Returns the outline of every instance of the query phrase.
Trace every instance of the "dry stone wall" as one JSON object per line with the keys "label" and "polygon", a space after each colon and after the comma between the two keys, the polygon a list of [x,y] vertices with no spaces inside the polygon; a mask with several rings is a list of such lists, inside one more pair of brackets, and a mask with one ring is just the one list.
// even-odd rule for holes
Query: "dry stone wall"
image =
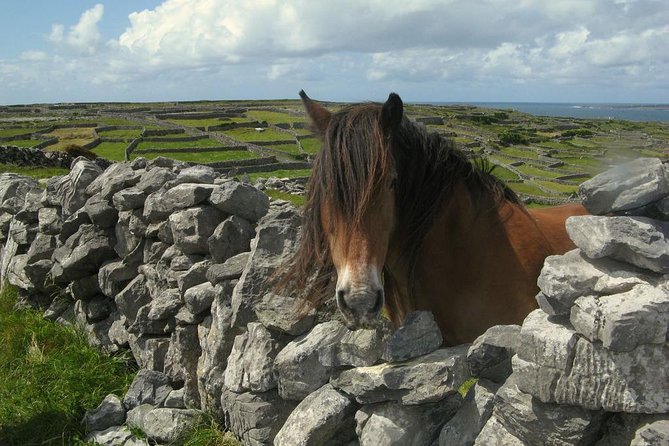
{"label": "dry stone wall", "polygon": [[[669,173],[666,164],[648,158],[586,181],[580,190],[586,205],[596,215],[569,219],[567,229],[578,248],[562,256],[548,257],[539,280],[538,306],[520,326],[494,326],[472,344],[444,348],[439,330],[430,312],[413,312],[397,331],[382,319],[375,329],[350,331],[340,322],[332,304],[300,316],[296,298],[273,294],[267,280],[295,249],[302,221],[298,211],[286,202],[270,201],[262,191],[219,175],[211,167],[189,165],[162,158],[114,164],[105,170],[81,157],[73,161],[69,175],[50,179],[44,190],[32,179],[13,174],[0,174],[0,229],[3,245],[0,266],[1,278],[20,288],[21,301],[44,309],[47,318],[82,328],[91,343],[112,354],[128,348],[141,368],[126,395],[110,395],[84,418],[91,440],[110,445],[144,445],[127,427],[138,427],[156,444],[175,444],[196,422],[202,411],[211,412],[246,445],[639,445],[666,444],[669,440],[669,274]],[[459,391],[470,376],[479,378],[464,398]]]}

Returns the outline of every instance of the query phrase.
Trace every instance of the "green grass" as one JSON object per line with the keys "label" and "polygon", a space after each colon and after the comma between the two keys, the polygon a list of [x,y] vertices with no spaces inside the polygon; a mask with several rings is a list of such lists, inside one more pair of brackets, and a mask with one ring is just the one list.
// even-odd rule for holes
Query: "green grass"
{"label": "green grass", "polygon": [[315,154],[321,149],[322,141],[318,138],[304,138],[300,142],[304,151],[310,154]]}
{"label": "green grass", "polygon": [[286,113],[264,110],[250,110],[245,114],[250,118],[259,121],[265,121],[271,124],[283,123],[304,122],[307,120],[303,117],[297,116]]}
{"label": "green grass", "polygon": [[66,175],[69,171],[69,169],[53,167],[35,167],[17,166],[9,164],[4,164],[0,163],[0,173],[12,172],[38,179],[48,178],[59,175]]}
{"label": "green grass", "polygon": [[0,144],[5,145],[23,147],[33,147],[43,142],[43,140],[29,139],[20,139],[22,140],[17,140],[1,142]]}
{"label": "green grass", "polygon": [[196,152],[185,152],[181,153],[163,152],[157,150],[146,153],[133,153],[131,157],[135,158],[140,156],[148,159],[152,159],[161,156],[181,161],[201,163],[208,163],[221,161],[240,160],[257,158],[260,156],[247,150],[223,151],[209,151],[203,150]]}
{"label": "green grass", "polygon": [[222,429],[212,416],[204,414],[199,423],[194,430],[189,433],[184,439],[183,446],[241,446],[241,443],[230,433],[223,431]]}
{"label": "green grass", "polygon": [[534,150],[528,149],[523,149],[518,146],[513,147],[506,147],[502,149],[502,153],[509,156],[513,156],[522,158],[533,159],[538,159],[538,154]]}
{"label": "green grass", "polygon": [[86,409],[95,408],[107,394],[114,393],[120,396],[124,394],[132,380],[134,374],[128,370],[122,357],[110,357],[88,345],[83,335],[70,328],[44,320],[39,312],[31,310],[17,312],[13,309],[17,296],[17,288],[7,286],[0,294],[0,386],[0,444],[5,446],[60,445],[82,444],[81,439],[85,434],[81,421]]}
{"label": "green grass", "polygon": [[278,144],[269,146],[265,146],[273,149],[293,155],[299,155],[303,154],[303,153],[299,148],[296,143],[294,144]]}
{"label": "green grass", "polygon": [[125,150],[129,144],[128,143],[102,142],[91,150],[94,153],[103,158],[114,161],[123,161],[125,158]]}
{"label": "green grass", "polygon": [[13,129],[0,129],[0,137],[7,137],[21,135],[25,135],[33,133],[36,129],[28,128],[15,128]]}
{"label": "green grass", "polygon": [[533,181],[542,186],[557,193],[564,194],[570,194],[574,193],[578,191],[578,185],[574,185],[559,183],[548,181],[538,180]]}
{"label": "green grass", "polygon": [[505,168],[498,165],[496,165],[496,166],[492,172],[495,176],[503,180],[515,180],[519,179],[519,176],[515,173],[510,170]]}
{"label": "green grass", "polygon": [[125,138],[128,142],[141,136],[142,129],[119,129],[121,130],[97,131],[98,136],[102,138]]}
{"label": "green grass", "polygon": [[159,149],[188,148],[220,147],[224,145],[221,142],[211,138],[205,138],[192,141],[143,141],[138,144],[137,149]]}
{"label": "green grass", "polygon": [[509,187],[518,193],[522,193],[531,195],[542,196],[546,196],[546,193],[536,186],[537,185],[530,181],[526,181],[522,183],[509,183]]}
{"label": "green grass", "polygon": [[225,131],[224,133],[228,136],[239,141],[244,142],[267,141],[272,141],[295,140],[294,136],[268,128],[262,131],[257,131],[253,128],[239,128]]}
{"label": "green grass", "polygon": [[523,174],[536,177],[543,178],[555,178],[559,177],[564,174],[560,172],[551,171],[546,169],[542,169],[528,164],[522,164],[524,165],[517,166],[516,169]]}
{"label": "green grass", "polygon": [[282,191],[271,189],[266,189],[265,192],[268,196],[274,199],[278,199],[287,201],[291,202],[294,206],[300,207],[304,205],[305,201],[304,196],[300,195],[295,195],[287,193]]}

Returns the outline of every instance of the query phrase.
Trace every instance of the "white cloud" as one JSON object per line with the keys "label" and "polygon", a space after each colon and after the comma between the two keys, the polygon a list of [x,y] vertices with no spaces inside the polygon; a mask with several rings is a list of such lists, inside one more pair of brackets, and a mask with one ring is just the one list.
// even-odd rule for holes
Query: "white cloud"
{"label": "white cloud", "polygon": [[101,36],[97,26],[104,14],[104,6],[101,4],[96,4],[93,8],[86,10],[80,17],[79,21],[65,32],[65,27],[61,24],[53,24],[49,39],[54,44],[85,54],[94,54],[101,40]]}

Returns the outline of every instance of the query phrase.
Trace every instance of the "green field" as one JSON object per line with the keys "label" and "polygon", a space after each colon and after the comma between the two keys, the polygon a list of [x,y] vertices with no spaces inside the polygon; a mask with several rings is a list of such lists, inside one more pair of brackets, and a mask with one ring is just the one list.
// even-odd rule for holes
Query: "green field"
{"label": "green field", "polygon": [[91,150],[91,151],[98,156],[112,161],[123,161],[125,158],[125,150],[129,143],[106,142],[102,142]]}
{"label": "green field", "polygon": [[224,145],[221,142],[211,138],[205,138],[192,141],[141,141],[135,149],[168,149],[191,148],[219,147]]}
{"label": "green field", "polygon": [[128,142],[141,136],[142,129],[118,129],[120,130],[97,131],[98,136],[102,138],[125,138]]}
{"label": "green field", "polygon": [[33,147],[43,142],[43,140],[29,139],[24,139],[20,140],[16,140],[4,142],[0,143],[0,144],[21,147]]}
{"label": "green field", "polygon": [[250,118],[259,121],[265,121],[271,124],[285,123],[302,122],[306,121],[306,117],[297,116],[286,113],[284,113],[266,110],[250,110],[245,114]]}
{"label": "green field", "polygon": [[322,143],[321,139],[315,138],[305,138],[300,141],[300,145],[301,144],[304,151],[310,154],[315,154],[320,150]]}
{"label": "green field", "polygon": [[225,131],[224,134],[240,142],[254,142],[258,141],[262,142],[267,141],[285,141],[295,140],[293,135],[268,128],[258,131],[253,128],[238,128]]}
{"label": "green field", "polygon": [[35,167],[19,166],[8,164],[4,164],[0,163],[0,173],[12,172],[38,179],[42,179],[60,175],[64,175],[68,173],[69,169],[54,167]]}

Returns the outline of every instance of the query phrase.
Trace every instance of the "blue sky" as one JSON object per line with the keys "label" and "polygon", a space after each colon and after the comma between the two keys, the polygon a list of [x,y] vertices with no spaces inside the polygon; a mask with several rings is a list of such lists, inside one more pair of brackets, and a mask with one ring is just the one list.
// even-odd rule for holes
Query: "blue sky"
{"label": "blue sky", "polygon": [[3,0],[0,21],[3,37],[0,43],[0,104],[51,102],[134,101],[295,98],[302,87],[316,99],[344,101],[382,100],[395,90],[407,101],[637,102],[669,104],[669,6],[665,0],[262,0],[21,0]]}

